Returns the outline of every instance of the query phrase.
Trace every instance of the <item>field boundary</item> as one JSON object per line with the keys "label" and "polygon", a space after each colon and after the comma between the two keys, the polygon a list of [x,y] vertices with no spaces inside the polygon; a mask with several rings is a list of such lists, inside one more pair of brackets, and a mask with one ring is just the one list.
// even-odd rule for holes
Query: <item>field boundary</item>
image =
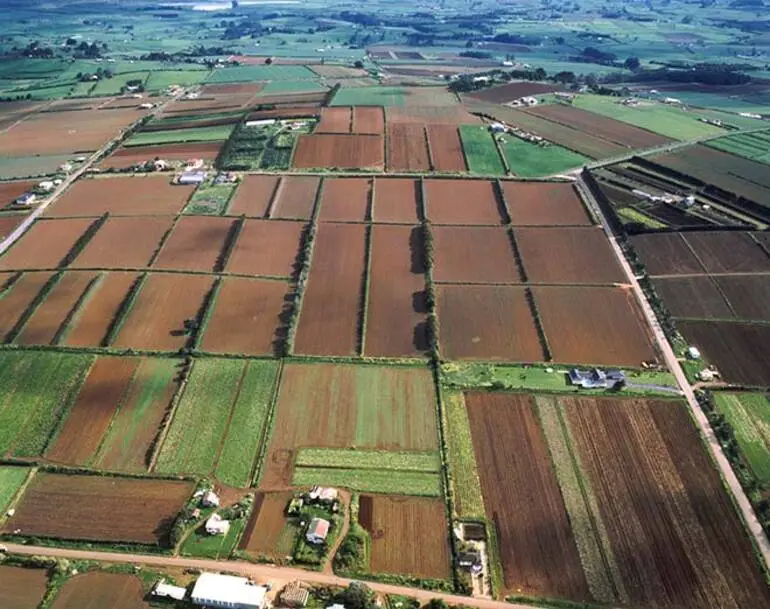
{"label": "field boundary", "polygon": [[373,237],[373,228],[371,224],[365,225],[364,262],[364,270],[361,283],[360,308],[358,318],[358,352],[359,356],[363,356],[365,352],[366,342],[366,334],[369,306],[369,292],[371,277],[372,245]]}
{"label": "field boundary", "polygon": [[138,275],[117,310],[111,322],[108,327],[100,346],[105,347],[109,347],[117,338],[132,308],[144,286],[150,273],[145,272]]}
{"label": "field boundary", "polygon": [[18,339],[24,328],[36,311],[44,302],[52,291],[64,276],[64,271],[57,271],[51,276],[32,300],[11,329],[6,335],[5,340],[6,343],[14,343]]}
{"label": "field boundary", "polygon": [[68,334],[71,329],[70,326],[81,309],[96,289],[98,285],[102,283],[104,279],[104,273],[97,273],[91,280],[78,298],[60,324],[51,342],[51,346],[57,346]]}
{"label": "field boundary", "polygon": [[259,449],[255,457],[251,480],[250,481],[252,486],[258,486],[263,470],[264,461],[272,435],[280,390],[283,380],[284,366],[284,362],[281,358],[278,363],[274,385],[270,403],[260,439]]}
{"label": "field boundary", "polygon": [[180,402],[186,389],[187,384],[195,362],[194,358],[186,358],[176,390],[162,422],[150,448],[151,454],[147,468],[148,473],[155,473],[157,462],[168,434]]}

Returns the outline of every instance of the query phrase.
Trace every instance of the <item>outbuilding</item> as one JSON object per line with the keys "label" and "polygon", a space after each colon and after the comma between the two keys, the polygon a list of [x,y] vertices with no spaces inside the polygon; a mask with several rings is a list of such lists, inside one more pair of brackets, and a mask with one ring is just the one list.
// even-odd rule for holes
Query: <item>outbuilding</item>
{"label": "outbuilding", "polygon": [[207,176],[206,172],[184,172],[178,179],[178,184],[185,185],[199,185],[205,182]]}
{"label": "outbuilding", "polygon": [[328,535],[330,524],[327,520],[319,518],[313,518],[306,533],[306,539],[309,543],[318,544],[324,543]]}
{"label": "outbuilding", "polygon": [[162,578],[155,586],[152,591],[152,596],[159,598],[168,598],[179,601],[184,601],[187,592],[186,588],[176,586],[168,584]]}
{"label": "outbuilding", "polygon": [[205,529],[208,534],[213,536],[220,535],[227,535],[230,529],[230,523],[228,520],[224,520],[221,516],[215,513],[209,517],[205,524]]}
{"label": "outbuilding", "polygon": [[195,605],[210,607],[233,609],[260,609],[264,606],[267,590],[264,586],[258,586],[246,578],[210,573],[203,573],[196,582],[192,592],[191,599]]}

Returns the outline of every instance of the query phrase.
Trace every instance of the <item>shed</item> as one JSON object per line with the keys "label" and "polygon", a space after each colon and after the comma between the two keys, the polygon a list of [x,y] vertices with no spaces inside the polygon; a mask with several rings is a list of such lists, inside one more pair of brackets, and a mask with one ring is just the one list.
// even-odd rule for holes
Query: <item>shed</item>
{"label": "shed", "polygon": [[314,518],[311,522],[306,533],[306,539],[309,543],[320,544],[326,540],[330,526],[329,521],[319,518]]}
{"label": "shed", "polygon": [[21,206],[28,206],[32,204],[36,198],[36,194],[28,192],[22,195],[15,200],[15,204]]}
{"label": "shed", "polygon": [[183,173],[178,179],[178,183],[183,185],[187,185],[191,184],[195,185],[199,185],[205,182],[207,176],[206,172],[196,172],[192,171]]}
{"label": "shed", "polygon": [[246,578],[210,573],[203,573],[196,582],[191,597],[193,603],[200,606],[215,607],[221,607],[229,609],[260,609],[264,606],[267,589],[263,586],[258,586]]}
{"label": "shed", "polygon": [[299,581],[294,581],[287,585],[281,593],[279,599],[281,604],[288,607],[297,608],[305,607],[309,598],[309,592]]}
{"label": "shed", "polygon": [[230,528],[230,522],[226,520],[222,519],[223,518],[216,513],[209,517],[205,524],[205,529],[208,534],[213,536],[218,535],[227,535]]}
{"label": "shed", "polygon": [[698,348],[694,347],[695,346],[690,346],[687,350],[687,354],[688,358],[693,360],[697,360],[701,358],[701,354]]}
{"label": "shed", "polygon": [[187,592],[186,588],[184,588],[168,584],[162,578],[155,586],[152,591],[152,596],[160,598],[170,598],[179,601],[184,600]]}
{"label": "shed", "polygon": [[204,508],[213,507],[219,507],[220,503],[220,498],[211,490],[204,493],[201,499],[201,504]]}

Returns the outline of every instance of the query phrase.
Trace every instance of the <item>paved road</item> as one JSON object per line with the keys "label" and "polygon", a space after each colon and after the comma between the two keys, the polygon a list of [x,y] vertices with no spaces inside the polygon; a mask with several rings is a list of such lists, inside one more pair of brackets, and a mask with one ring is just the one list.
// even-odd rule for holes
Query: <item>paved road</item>
{"label": "paved road", "polygon": [[626,259],[620,246],[613,234],[608,222],[588,188],[582,181],[578,180],[578,186],[598,217],[600,218],[617,258],[624,270],[642,308],[645,316],[652,329],[660,352],[677,380],[691,412],[722,475],[734,497],[761,554],[766,566],[770,566],[770,543],[750,503],[721,448],[705,415],[698,405],[693,389],[688,380],[673,349],[670,344],[630,265]]}
{"label": "paved road", "polygon": [[[163,555],[150,555],[98,552],[72,549],[39,547],[14,544],[6,544],[10,553],[28,555],[48,556],[73,560],[88,560],[142,565],[154,567],[173,567],[199,569],[209,571],[224,571],[249,577],[258,582],[265,582],[278,579],[287,581],[300,580],[311,584],[324,585],[346,586],[354,580],[323,573],[287,567],[260,565],[239,561],[221,561],[175,557]],[[434,598],[441,598],[450,604],[462,604],[480,609],[532,609],[533,605],[526,605],[433,592],[414,588],[371,582],[365,582],[369,587],[378,593],[411,596],[424,603]]]}

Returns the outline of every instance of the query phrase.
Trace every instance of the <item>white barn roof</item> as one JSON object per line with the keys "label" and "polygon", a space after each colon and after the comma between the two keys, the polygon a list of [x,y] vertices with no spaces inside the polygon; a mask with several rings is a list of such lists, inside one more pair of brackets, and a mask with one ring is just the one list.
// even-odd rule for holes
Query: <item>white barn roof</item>
{"label": "white barn roof", "polygon": [[211,573],[203,573],[196,582],[192,594],[192,601],[196,604],[202,605],[211,604],[215,605],[258,609],[263,606],[267,589],[263,586],[257,586],[245,578]]}

